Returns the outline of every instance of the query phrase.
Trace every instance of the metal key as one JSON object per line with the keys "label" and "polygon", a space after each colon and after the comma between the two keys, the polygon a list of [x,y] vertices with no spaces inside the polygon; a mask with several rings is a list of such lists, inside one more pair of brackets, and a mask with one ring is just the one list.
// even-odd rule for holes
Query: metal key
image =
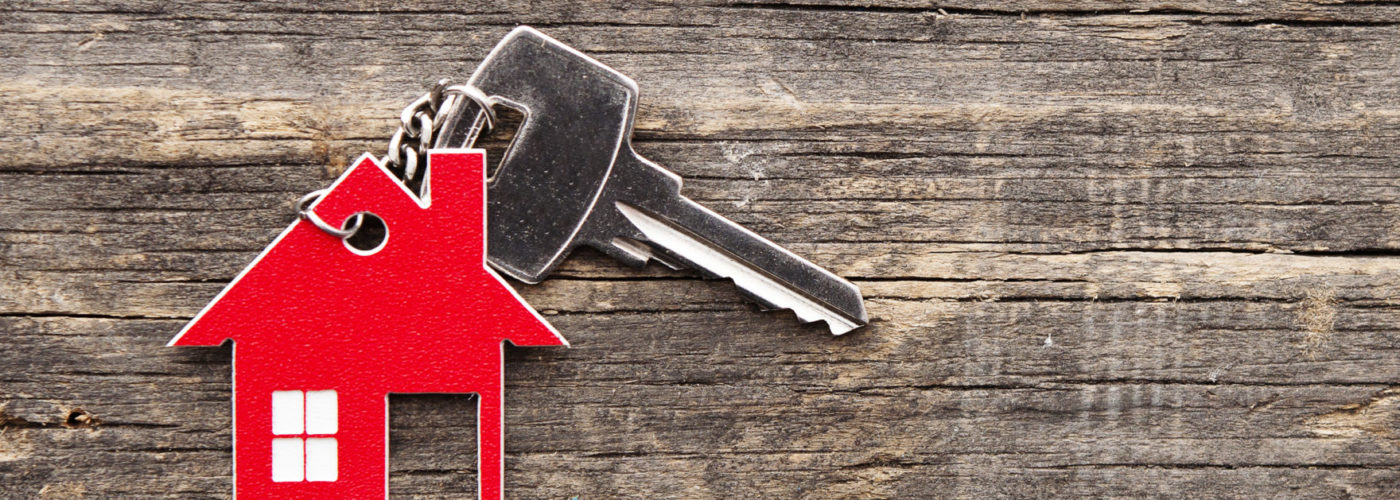
{"label": "metal key", "polygon": [[[526,283],[539,283],[578,245],[589,245],[631,265],[640,266],[653,258],[673,267],[683,265],[697,269],[708,277],[730,278],[751,297],[767,308],[793,310],[804,323],[821,320],[838,336],[869,321],[858,287],[680,195],[681,177],[635,154],[630,142],[639,88],[633,80],[589,57],[533,29],[524,26],[514,30],[489,53],[468,82],[487,96],[487,102],[520,110],[525,118],[488,185],[488,261],[499,270]],[[434,147],[470,147],[492,116],[474,100],[451,95]]]}

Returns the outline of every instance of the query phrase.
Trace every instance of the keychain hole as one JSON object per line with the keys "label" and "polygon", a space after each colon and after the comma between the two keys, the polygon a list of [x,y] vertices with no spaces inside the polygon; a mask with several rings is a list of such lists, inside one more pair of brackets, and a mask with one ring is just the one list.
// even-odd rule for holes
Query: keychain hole
{"label": "keychain hole", "polygon": [[494,107],[497,115],[497,121],[493,130],[487,135],[480,137],[476,143],[478,147],[486,150],[486,157],[488,162],[486,175],[488,179],[493,178],[511,148],[525,117],[522,111],[504,102]]}
{"label": "keychain hole", "polygon": [[363,217],[356,232],[343,240],[347,248],[356,254],[365,256],[374,254],[383,248],[387,242],[388,234],[387,224],[382,218],[371,212],[362,212],[347,217],[343,224],[341,229],[349,229],[354,223],[357,216]]}

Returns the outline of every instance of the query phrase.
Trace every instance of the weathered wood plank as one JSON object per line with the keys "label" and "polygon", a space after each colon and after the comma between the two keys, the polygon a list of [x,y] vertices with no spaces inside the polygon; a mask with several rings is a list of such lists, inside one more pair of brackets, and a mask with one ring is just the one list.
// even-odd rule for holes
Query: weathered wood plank
{"label": "weathered wood plank", "polygon": [[[691,196],[860,284],[870,301],[871,327],[836,339],[783,313],[756,314],[728,285],[659,269],[629,270],[584,250],[546,284],[518,288],[574,342],[572,350],[511,349],[507,377],[509,491],[520,498],[730,498],[898,498],[1013,496],[1389,497],[1400,484],[1400,325],[1396,157],[1400,159],[1400,6],[1390,2],[1096,1],[693,3],[639,6],[626,3],[325,2],[309,7],[273,2],[21,2],[0,9],[0,294],[0,497],[216,497],[229,495],[229,349],[166,349],[162,344],[288,222],[291,200],[324,184],[360,151],[382,149],[399,108],[436,77],[462,77],[514,23],[532,23],[638,79],[643,91],[636,148],[685,176]],[[393,495],[462,498],[474,492],[472,400],[461,396],[395,396],[391,408]]]}
{"label": "weathered wood plank", "polygon": [[[606,329],[588,328],[589,318],[559,318],[559,326],[591,336],[574,351],[553,353],[513,350],[510,376],[512,441],[529,467],[511,470],[516,475],[542,470],[568,479],[527,486],[547,497],[584,491],[603,496],[626,495],[638,485],[618,479],[634,466],[664,477],[692,478],[713,494],[753,486],[777,496],[799,493],[791,488],[874,480],[860,471],[886,469],[907,481],[864,484],[875,489],[928,487],[933,492],[988,492],[970,485],[971,476],[945,486],[933,477],[994,475],[1003,467],[1048,473],[1100,468],[1188,470],[1208,476],[1238,467],[1271,474],[1290,463],[1348,471],[1384,470],[1400,459],[1387,432],[1400,400],[1383,384],[1253,384],[1214,380],[1066,382],[1031,376],[1029,383],[928,373],[943,364],[968,373],[1035,356],[997,356],[984,348],[1007,341],[968,336],[947,341],[913,339],[888,347],[889,335],[842,338],[873,359],[850,360],[843,346],[757,321],[744,325],[745,312],[728,319],[743,328],[714,330],[709,338],[697,337],[715,315],[663,313],[671,331],[636,330],[659,319],[629,314]],[[130,320],[54,320],[50,323],[82,323],[143,332],[152,342],[105,346],[112,351],[138,354],[148,366],[129,367],[115,356],[72,356],[97,361],[61,399],[97,401],[89,410],[105,421],[94,429],[63,429],[58,422],[70,409],[25,394],[67,386],[58,379],[6,384],[6,393],[17,396],[7,414],[33,424],[9,429],[25,450],[94,455],[94,465],[122,449],[151,454],[158,460],[196,460],[195,475],[215,475],[225,461],[199,458],[227,445],[227,359],[210,359],[207,352],[171,353],[157,342],[176,320],[129,326]],[[147,465],[107,466],[114,478],[104,491],[155,494],[186,477],[148,474]],[[463,432],[447,413],[398,427],[407,447],[444,451],[442,435]],[[427,470],[431,479],[451,478],[457,467],[441,454],[424,454],[407,470]],[[1072,338],[1045,349],[1053,353],[1080,350]],[[622,344],[659,347],[610,352],[604,346]],[[101,348],[57,344],[53,346],[69,353]],[[102,404],[115,391],[123,392],[125,404]],[[68,335],[77,343],[92,343],[100,335]],[[926,353],[938,350],[956,351],[942,361]],[[71,374],[79,369],[57,365],[50,371]],[[663,479],[649,485],[666,491],[671,482]],[[454,405],[422,401],[441,411]],[[908,375],[888,367],[910,364]],[[752,476],[741,473],[749,468],[765,472]],[[998,332],[979,323],[977,332]],[[47,461],[28,462],[42,471]],[[60,470],[56,478],[78,479]],[[143,370],[170,373],[156,378]],[[1319,416],[1317,408],[1339,408]]]}

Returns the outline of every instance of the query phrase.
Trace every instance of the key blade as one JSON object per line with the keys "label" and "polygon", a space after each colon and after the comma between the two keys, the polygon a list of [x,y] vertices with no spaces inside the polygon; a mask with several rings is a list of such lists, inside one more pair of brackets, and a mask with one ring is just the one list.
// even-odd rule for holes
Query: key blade
{"label": "key blade", "polygon": [[[833,335],[841,335],[867,323],[868,319],[858,287],[692,201],[681,196],[663,205],[666,214],[656,214],[622,201],[615,202],[617,210],[653,245],[690,266],[719,277],[731,279],[738,286],[772,308],[792,310],[802,322],[825,321]],[[758,257],[745,259],[740,254]],[[699,235],[702,230],[708,237]]]}

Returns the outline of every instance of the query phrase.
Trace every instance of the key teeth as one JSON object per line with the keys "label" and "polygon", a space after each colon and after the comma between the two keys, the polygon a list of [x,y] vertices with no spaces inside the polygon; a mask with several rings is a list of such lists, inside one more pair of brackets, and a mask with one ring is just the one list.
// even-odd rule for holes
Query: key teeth
{"label": "key teeth", "polygon": [[804,316],[799,310],[792,308],[781,308],[792,312],[798,319],[801,324],[808,324],[816,322],[824,322],[830,331],[834,336],[840,336],[864,324],[858,324],[854,326],[850,326],[842,325],[821,317],[812,317]]}
{"label": "key teeth", "polygon": [[[747,265],[726,256],[721,252],[706,249],[694,236],[678,230],[646,213],[625,204],[616,203],[618,210],[638,232],[642,242],[653,250],[646,256],[659,261],[661,257],[673,260],[696,270],[704,277],[711,279],[727,279],[742,291],[744,295],[771,309],[786,309],[792,311],[802,324],[825,321],[833,335],[841,335],[866,324],[865,314],[859,291],[854,285],[831,275],[846,286],[841,292],[855,294],[860,318],[853,320],[839,307],[795,293],[782,293],[783,287],[757,271],[740,277]],[[771,297],[749,286],[766,286],[774,289]],[[639,257],[636,252],[627,252]]]}
{"label": "key teeth", "polygon": [[797,316],[800,322],[804,324],[808,324],[819,321],[825,322],[828,328],[834,336],[840,336],[862,326],[865,323],[860,323],[853,326],[847,326],[838,324],[824,318],[814,318],[804,317],[797,309],[787,308]]}
{"label": "key teeth", "polygon": [[[816,315],[804,315],[799,309],[778,304],[764,298],[741,285],[731,277],[719,275],[701,270],[697,271],[705,280],[726,280],[738,288],[744,297],[756,303],[763,312],[778,312],[786,310],[792,312],[801,324],[810,324],[816,322],[824,322],[834,336],[840,336],[868,323],[864,317],[850,326],[827,320],[826,318]],[[658,262],[663,262],[659,259],[652,259]],[[863,308],[861,312],[863,317],[865,312]]]}
{"label": "key teeth", "polygon": [[[704,278],[707,279],[722,279],[732,282],[740,291],[743,296],[757,304],[762,312],[768,313],[772,312],[791,311],[797,318],[801,324],[808,324],[820,321],[827,321],[823,318],[817,317],[804,316],[796,309],[789,307],[785,307],[767,300],[743,287],[738,285],[732,278],[711,275]],[[840,336],[866,323],[862,320],[857,326],[843,329],[840,325],[835,325],[830,322],[826,322],[833,335]]]}

